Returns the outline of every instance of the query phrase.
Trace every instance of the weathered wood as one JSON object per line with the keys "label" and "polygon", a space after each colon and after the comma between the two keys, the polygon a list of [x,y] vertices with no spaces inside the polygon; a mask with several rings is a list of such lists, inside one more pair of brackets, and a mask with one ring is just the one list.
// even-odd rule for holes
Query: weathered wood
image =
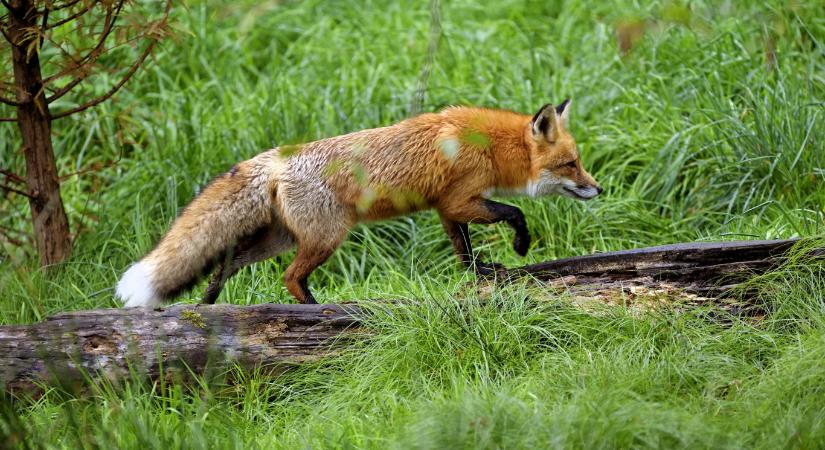
{"label": "weathered wood", "polygon": [[[299,305],[266,304],[249,306],[215,305],[181,305],[151,310],[138,308],[83,311],[56,315],[39,324],[0,327],[0,381],[6,390],[35,392],[37,380],[46,383],[75,383],[89,376],[117,380],[134,373],[153,379],[189,373],[202,373],[209,368],[223,369],[229,361],[244,368],[263,367],[274,368],[302,362],[329,353],[332,343],[341,342],[339,338],[357,336],[364,310],[354,305]],[[763,272],[777,266],[795,240],[680,244],[567,258],[510,270],[501,274],[504,280],[526,275],[570,288],[580,299],[583,291],[591,298],[605,299],[619,291],[623,299],[627,289],[655,289],[669,296],[676,290],[700,294],[703,299],[721,295],[750,275]],[[816,250],[816,254],[825,255],[825,250]]]}
{"label": "weathered wood", "polygon": [[83,380],[89,374],[115,380],[128,376],[131,371],[156,380],[162,373],[167,378],[191,372],[202,373],[209,367],[220,369],[229,361],[246,368],[300,363],[323,354],[337,337],[354,329],[360,309],[354,306],[328,305],[263,304],[250,306],[216,305],[180,305],[154,310],[140,308],[91,310],[56,315],[34,325],[0,327],[0,378],[6,391],[37,392],[36,381],[41,380],[48,384],[72,384]]}
{"label": "weathered wood", "polygon": [[749,276],[767,271],[781,263],[783,256],[798,240],[764,240],[684,243],[596,254],[560,259],[515,269],[511,272],[526,274],[541,280],[551,280],[562,277],[575,276],[578,285],[618,283],[622,282],[649,285],[663,282],[686,291],[705,295],[718,296]]}

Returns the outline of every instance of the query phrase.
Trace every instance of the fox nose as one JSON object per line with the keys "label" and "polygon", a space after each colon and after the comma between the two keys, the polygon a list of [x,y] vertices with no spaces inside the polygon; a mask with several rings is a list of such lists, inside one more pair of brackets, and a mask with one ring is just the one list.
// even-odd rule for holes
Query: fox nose
{"label": "fox nose", "polygon": [[603,188],[601,186],[597,186],[596,189],[598,194],[601,194],[603,192]]}

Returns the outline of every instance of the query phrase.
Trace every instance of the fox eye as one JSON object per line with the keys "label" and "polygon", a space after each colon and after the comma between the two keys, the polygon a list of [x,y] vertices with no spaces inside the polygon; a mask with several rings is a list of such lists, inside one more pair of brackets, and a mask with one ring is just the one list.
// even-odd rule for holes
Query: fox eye
{"label": "fox eye", "polygon": [[576,168],[576,161],[574,160],[569,162],[565,164],[564,163],[564,167],[572,168]]}

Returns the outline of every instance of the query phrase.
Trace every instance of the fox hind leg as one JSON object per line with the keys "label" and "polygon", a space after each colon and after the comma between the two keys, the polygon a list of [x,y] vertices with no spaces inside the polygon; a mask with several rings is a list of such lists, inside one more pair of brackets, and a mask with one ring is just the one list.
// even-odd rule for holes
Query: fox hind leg
{"label": "fox hind leg", "polygon": [[299,155],[290,160],[290,172],[281,180],[278,193],[279,207],[278,214],[295,237],[297,252],[294,259],[284,274],[285,287],[301,303],[317,303],[308,286],[308,278],[312,272],[329,258],[345,239],[350,228],[355,223],[356,211],[354,206],[342,202],[338,195],[327,182],[329,175],[324,175],[328,169],[326,159],[317,157]]}
{"label": "fox hind leg", "polygon": [[324,263],[335,251],[340,243],[334,246],[326,245],[321,245],[305,241],[298,243],[298,249],[295,258],[284,274],[284,279],[286,287],[291,294],[301,303],[306,304],[315,304],[317,303],[308,286],[308,278],[312,271]]}
{"label": "fox hind leg", "polygon": [[[230,278],[241,268],[239,267],[233,267],[233,256],[228,256],[223,263],[221,263],[213,274],[208,285],[201,302],[204,304],[214,304],[219,296],[226,282]],[[230,251],[230,255],[234,253],[235,247],[234,245]]]}
{"label": "fox hind leg", "polygon": [[296,244],[294,238],[282,224],[276,222],[236,244],[228,249],[226,256],[213,275],[202,299],[203,304],[214,304],[221,292],[226,282],[242,268],[254,263],[266,260],[290,249]]}

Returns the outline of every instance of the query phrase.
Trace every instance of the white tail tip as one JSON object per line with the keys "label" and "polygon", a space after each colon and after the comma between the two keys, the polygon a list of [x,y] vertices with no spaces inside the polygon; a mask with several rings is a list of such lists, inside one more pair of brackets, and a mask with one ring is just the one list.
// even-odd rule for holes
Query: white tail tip
{"label": "white tail tip", "polygon": [[160,304],[161,300],[152,286],[152,267],[144,262],[137,262],[130,267],[123,275],[117,285],[116,290],[116,296],[125,302],[124,307],[153,307]]}

